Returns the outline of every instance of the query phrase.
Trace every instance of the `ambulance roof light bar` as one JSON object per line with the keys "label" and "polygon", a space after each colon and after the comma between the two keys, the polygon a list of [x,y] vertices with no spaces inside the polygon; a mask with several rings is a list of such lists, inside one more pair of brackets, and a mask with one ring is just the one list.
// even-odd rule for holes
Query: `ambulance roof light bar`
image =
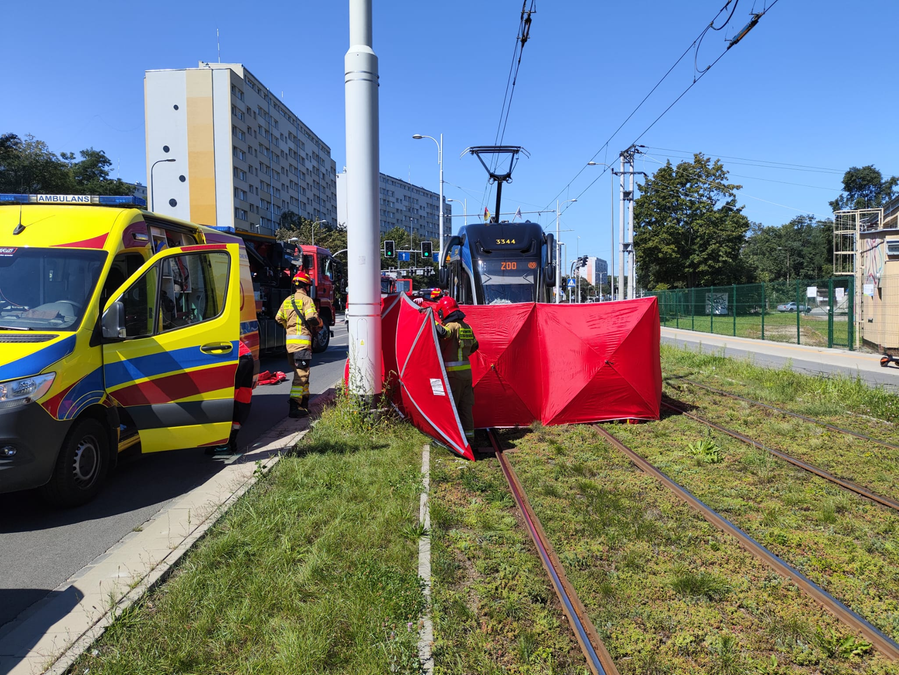
{"label": "ambulance roof light bar", "polygon": [[140,207],[145,208],[147,204],[145,199],[131,195],[119,196],[89,195],[64,195],[0,193],[0,204],[36,204],[40,203],[72,205],[84,204],[89,205],[128,206]]}

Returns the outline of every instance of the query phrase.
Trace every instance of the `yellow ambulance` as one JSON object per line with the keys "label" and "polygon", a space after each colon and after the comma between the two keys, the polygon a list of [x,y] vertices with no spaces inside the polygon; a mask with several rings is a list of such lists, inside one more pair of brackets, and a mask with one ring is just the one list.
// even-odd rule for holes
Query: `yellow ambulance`
{"label": "yellow ambulance", "polygon": [[90,501],[122,451],[133,449],[146,453],[227,443],[231,429],[238,354],[250,350],[258,371],[258,336],[252,283],[246,251],[241,239],[211,229],[145,211],[143,199],[131,197],[0,194],[0,493],[37,488],[53,503],[69,506]]}

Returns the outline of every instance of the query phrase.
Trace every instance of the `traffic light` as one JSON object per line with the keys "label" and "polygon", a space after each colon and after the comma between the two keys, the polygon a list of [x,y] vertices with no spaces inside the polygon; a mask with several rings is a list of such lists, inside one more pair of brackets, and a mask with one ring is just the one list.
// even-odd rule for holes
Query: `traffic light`
{"label": "traffic light", "polygon": [[394,240],[384,240],[384,254],[386,258],[395,258],[395,244]]}
{"label": "traffic light", "polygon": [[427,240],[421,242],[421,258],[430,260],[432,255],[432,242]]}

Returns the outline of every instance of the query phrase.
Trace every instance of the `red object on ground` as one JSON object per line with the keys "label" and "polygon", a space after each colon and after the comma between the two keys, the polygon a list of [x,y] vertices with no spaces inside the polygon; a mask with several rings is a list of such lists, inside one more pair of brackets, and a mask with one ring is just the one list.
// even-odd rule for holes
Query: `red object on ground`
{"label": "red object on ground", "polygon": [[405,295],[400,295],[396,328],[395,353],[400,394],[405,412],[416,427],[463,457],[473,460],[474,456],[457,413],[442,360],[435,328],[433,310],[422,310]]}
{"label": "red object on ground", "polygon": [[[474,415],[476,428],[526,426],[537,420],[549,425],[628,419],[659,419],[661,398],[660,327],[656,298],[580,305],[523,304],[460,307],[478,338],[479,350],[471,356],[475,400]],[[453,404],[434,326],[434,303],[416,304],[403,294],[382,300],[382,346],[385,380],[393,382],[394,400],[418,428],[467,459],[474,458]]]}
{"label": "red object on ground", "polygon": [[258,381],[258,385],[272,385],[287,380],[285,373],[281,371],[276,371],[274,374],[269,371],[265,371],[259,374]]}
{"label": "red object on ground", "polygon": [[461,306],[479,341],[480,349],[471,357],[475,400],[474,415],[476,428],[523,426],[539,420],[545,425],[592,422],[628,418],[659,419],[662,382],[659,351],[660,331],[657,302],[654,297],[629,301],[572,305],[538,304],[518,304],[502,306]]}

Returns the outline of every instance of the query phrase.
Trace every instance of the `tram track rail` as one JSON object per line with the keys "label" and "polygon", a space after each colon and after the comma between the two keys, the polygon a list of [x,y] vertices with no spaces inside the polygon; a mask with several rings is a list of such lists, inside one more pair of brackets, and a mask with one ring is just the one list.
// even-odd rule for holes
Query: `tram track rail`
{"label": "tram track rail", "polygon": [[568,580],[563,567],[543,529],[539,519],[533,510],[522,485],[508,458],[504,455],[495,432],[490,428],[488,435],[491,445],[530,535],[536,547],[542,563],[549,577],[592,673],[596,675],[619,675],[619,671],[599,636],[575,590]]}
{"label": "tram track rail", "polygon": [[720,396],[737,400],[763,408],[773,412],[798,419],[844,434],[891,449],[899,450],[899,444],[890,443],[865,434],[841,427],[810,417],[742,396],[706,385],[678,375],[672,379],[713,393]]}
{"label": "tram track rail", "polygon": [[604,428],[595,424],[591,426],[596,433],[624,455],[643,472],[653,477],[685,503],[699,513],[712,525],[720,531],[734,538],[750,555],[782,577],[792,582],[804,593],[842,623],[861,636],[886,658],[894,661],[899,660],[899,645],[860,615],[848,607],[798,570],[770,551],[741,529],[719,514],[618,439]]}
{"label": "tram track rail", "polygon": [[763,443],[741,433],[695,414],[669,401],[662,400],[661,405],[670,410],[758,449],[768,453],[790,464],[881,505],[899,512],[899,501],[890,498],[876,493],[853,482],[838,477],[816,466]]}

